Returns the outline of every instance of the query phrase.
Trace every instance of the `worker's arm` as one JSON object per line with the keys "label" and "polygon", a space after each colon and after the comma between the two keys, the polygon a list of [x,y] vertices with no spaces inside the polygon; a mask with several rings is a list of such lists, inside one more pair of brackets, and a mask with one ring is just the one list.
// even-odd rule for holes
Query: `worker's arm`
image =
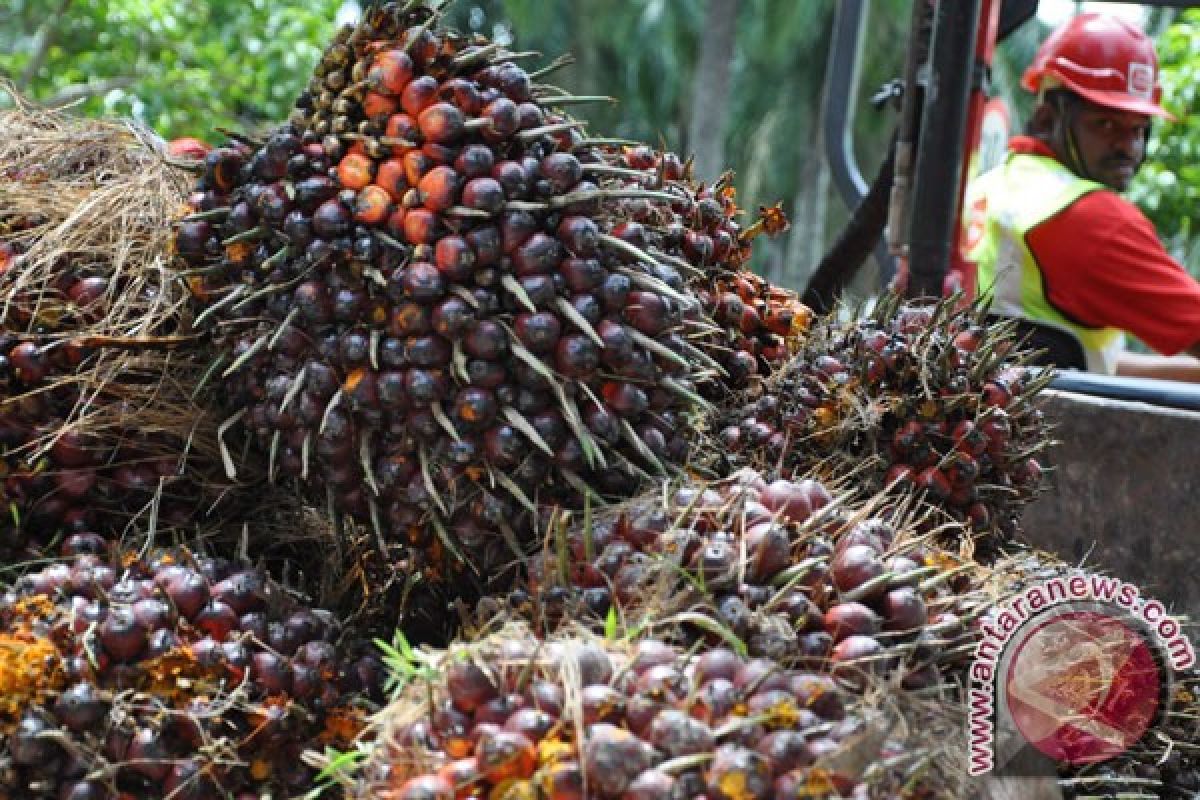
{"label": "worker's arm", "polygon": [[1164,356],[1133,353],[1123,353],[1118,362],[1116,372],[1119,376],[1181,381],[1200,383],[1200,343],[1196,344],[1187,353],[1170,357]]}

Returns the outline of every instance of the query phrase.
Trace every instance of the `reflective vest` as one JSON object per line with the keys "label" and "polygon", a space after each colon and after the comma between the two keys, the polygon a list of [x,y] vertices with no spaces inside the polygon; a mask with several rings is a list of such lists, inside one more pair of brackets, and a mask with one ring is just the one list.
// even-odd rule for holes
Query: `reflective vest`
{"label": "reflective vest", "polygon": [[977,263],[979,294],[991,298],[991,311],[997,315],[1022,318],[1071,332],[1079,341],[1085,353],[1089,371],[1114,374],[1120,353],[1124,350],[1124,332],[1118,329],[1090,327],[1068,318],[1053,305],[1046,295],[1043,275],[1025,239],[1029,231],[1068,207],[1086,194],[1105,188],[1102,184],[1080,178],[1052,157],[1012,153],[1003,165],[986,173],[971,184],[965,200],[966,218],[965,257]]}

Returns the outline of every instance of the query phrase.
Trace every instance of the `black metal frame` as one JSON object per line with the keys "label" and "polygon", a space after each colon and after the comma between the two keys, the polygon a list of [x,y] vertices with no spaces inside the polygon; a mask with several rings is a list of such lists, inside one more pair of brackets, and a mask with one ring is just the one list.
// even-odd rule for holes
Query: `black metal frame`
{"label": "black metal frame", "polygon": [[[854,153],[852,132],[854,117],[854,101],[858,94],[862,51],[868,14],[865,0],[840,0],[836,8],[822,100],[822,135],[832,180],[846,206],[853,211],[863,201],[868,189]],[[884,283],[890,282],[895,273],[895,262],[882,239],[874,248],[874,257],[879,266]]]}

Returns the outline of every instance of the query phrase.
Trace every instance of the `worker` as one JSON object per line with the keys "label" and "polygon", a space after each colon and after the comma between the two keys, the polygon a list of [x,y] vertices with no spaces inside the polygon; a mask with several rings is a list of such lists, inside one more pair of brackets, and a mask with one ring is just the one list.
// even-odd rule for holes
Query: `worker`
{"label": "worker", "polygon": [[[1200,285],[1164,250],[1151,223],[1137,208],[1117,194],[1126,190],[1143,161],[1152,118],[1172,118],[1162,105],[1154,43],[1135,26],[1119,18],[1087,12],[1071,19],[1047,38],[1023,76],[1021,86],[1037,95],[1037,105],[1023,135],[1013,137],[1005,163],[972,182],[964,204],[964,255],[977,264],[979,292],[992,300],[992,313],[1071,333],[1081,346],[1088,370],[1118,375],[1200,381]],[[1137,354],[1125,351],[1125,332],[1132,333],[1162,355]]]}

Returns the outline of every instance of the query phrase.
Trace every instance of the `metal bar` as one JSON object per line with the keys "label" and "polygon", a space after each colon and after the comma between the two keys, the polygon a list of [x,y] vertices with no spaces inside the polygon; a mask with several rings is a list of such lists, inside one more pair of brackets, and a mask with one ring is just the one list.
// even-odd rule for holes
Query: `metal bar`
{"label": "metal bar", "polygon": [[[861,203],[868,189],[854,154],[852,129],[861,73],[861,57],[867,18],[865,0],[843,0],[837,4],[834,20],[823,95],[822,132],[832,180],[846,206],[853,211]],[[884,282],[890,281],[895,271],[894,261],[882,241],[873,248]]]}
{"label": "metal bar", "polygon": [[909,234],[909,260],[910,278],[907,293],[909,297],[940,297],[951,248],[956,238],[958,187],[962,170],[967,109],[973,72],[973,57],[982,0],[940,0],[935,11],[929,67],[929,78],[916,164],[912,204],[913,211]]}

